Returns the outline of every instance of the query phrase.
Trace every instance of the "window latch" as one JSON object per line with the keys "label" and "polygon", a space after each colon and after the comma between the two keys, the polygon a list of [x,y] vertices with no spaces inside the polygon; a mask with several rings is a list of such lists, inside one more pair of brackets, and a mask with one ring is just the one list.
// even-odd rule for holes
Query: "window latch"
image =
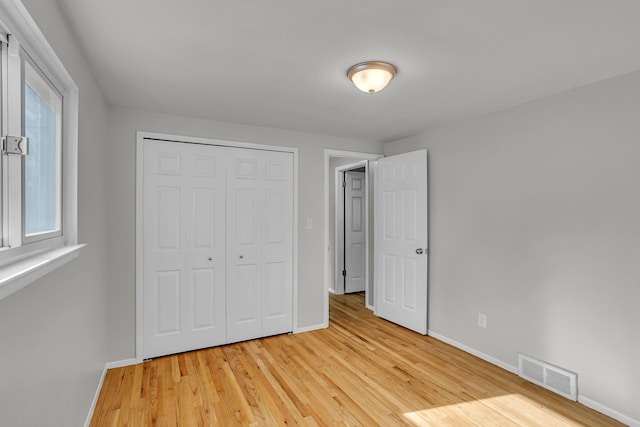
{"label": "window latch", "polygon": [[23,136],[6,136],[2,138],[2,150],[3,154],[15,154],[25,156],[28,154],[28,138]]}

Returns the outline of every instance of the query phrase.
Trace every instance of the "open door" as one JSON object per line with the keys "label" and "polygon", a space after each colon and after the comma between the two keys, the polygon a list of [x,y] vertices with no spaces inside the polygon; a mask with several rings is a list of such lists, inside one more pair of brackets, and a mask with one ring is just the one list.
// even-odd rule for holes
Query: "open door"
{"label": "open door", "polygon": [[428,266],[427,203],[427,150],[421,150],[380,159],[377,163],[375,193],[375,281],[374,285],[376,302],[375,309],[376,315],[422,334],[427,334],[427,270]]}

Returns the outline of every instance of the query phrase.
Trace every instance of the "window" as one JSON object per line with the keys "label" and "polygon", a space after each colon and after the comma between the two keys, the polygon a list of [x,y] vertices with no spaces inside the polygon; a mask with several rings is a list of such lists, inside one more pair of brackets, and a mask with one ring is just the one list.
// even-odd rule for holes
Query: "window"
{"label": "window", "polygon": [[0,167],[0,300],[76,256],[81,245],[77,245],[77,133],[78,89],[62,64],[18,0],[7,0],[0,3],[0,75],[2,84],[0,91],[0,128],[2,135],[2,150]]}
{"label": "window", "polygon": [[24,106],[24,133],[28,141],[28,153],[24,160],[24,243],[61,235],[61,186],[62,96],[34,67],[29,61],[25,61]]}

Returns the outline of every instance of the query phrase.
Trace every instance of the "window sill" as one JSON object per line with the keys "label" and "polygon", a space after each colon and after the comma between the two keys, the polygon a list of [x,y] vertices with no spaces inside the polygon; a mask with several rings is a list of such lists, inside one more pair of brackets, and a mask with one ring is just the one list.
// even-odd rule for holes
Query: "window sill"
{"label": "window sill", "polygon": [[16,292],[29,284],[78,257],[80,249],[87,245],[81,244],[80,245],[66,246],[46,251],[22,260],[0,267],[0,300],[1,300]]}

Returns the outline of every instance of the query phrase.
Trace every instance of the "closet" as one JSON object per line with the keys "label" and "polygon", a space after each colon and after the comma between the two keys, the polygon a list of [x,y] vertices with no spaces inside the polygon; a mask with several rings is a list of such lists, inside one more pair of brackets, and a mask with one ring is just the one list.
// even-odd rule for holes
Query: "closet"
{"label": "closet", "polygon": [[139,247],[139,296],[143,313],[138,319],[142,321],[142,358],[148,358],[288,332],[292,331],[293,273],[293,153],[203,144],[142,139],[142,165],[138,213],[142,233]]}

